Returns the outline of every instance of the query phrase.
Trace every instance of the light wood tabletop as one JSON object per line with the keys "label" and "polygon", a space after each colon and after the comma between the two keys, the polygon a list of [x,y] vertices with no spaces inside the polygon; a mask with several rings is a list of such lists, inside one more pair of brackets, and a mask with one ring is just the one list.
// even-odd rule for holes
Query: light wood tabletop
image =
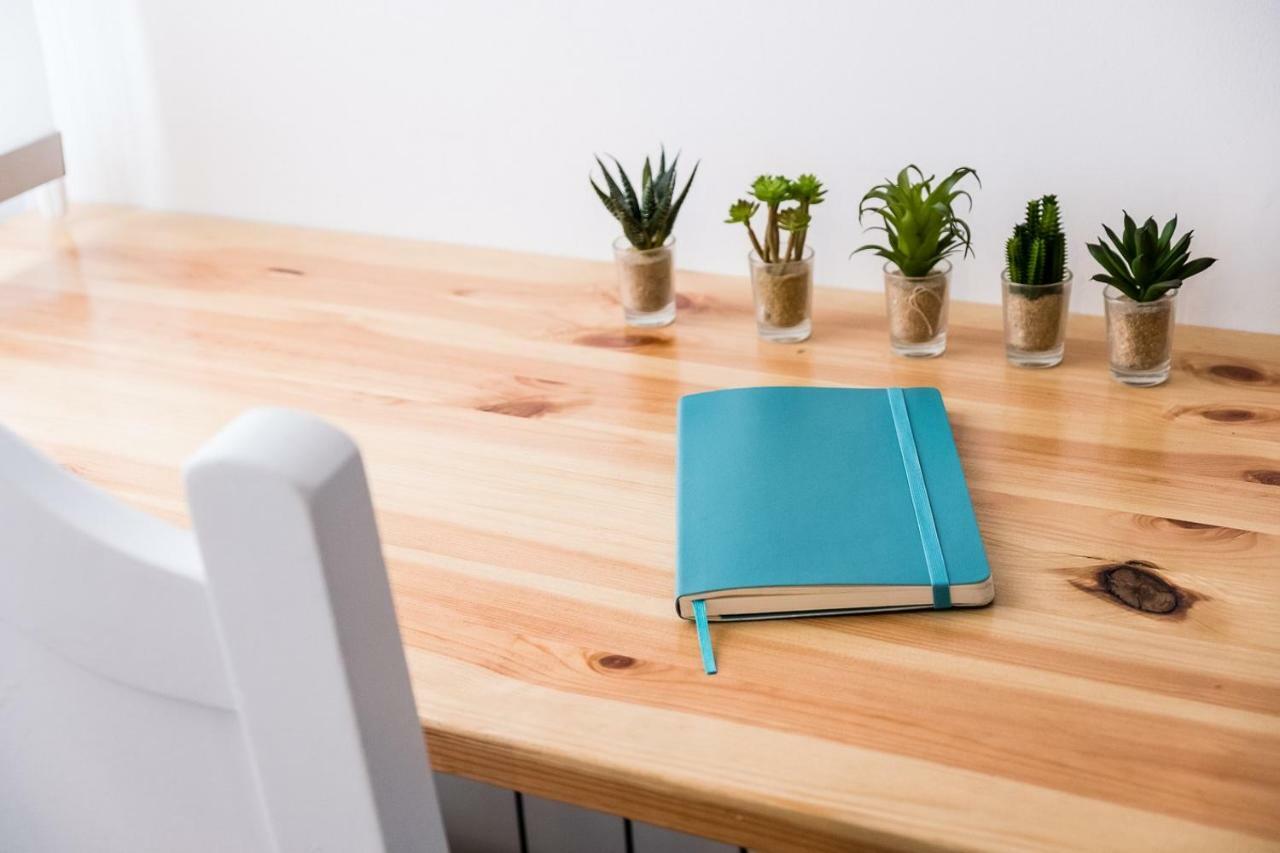
{"label": "light wood tabletop", "polygon": [[[117,208],[81,207],[62,223],[22,217],[0,224],[0,421],[78,473],[134,505],[186,525],[180,467],[201,443],[248,406],[281,405],[317,412],[351,433],[364,451],[422,722],[437,769],[763,850],[927,849],[1276,849],[1280,839],[1280,337],[1178,327],[1172,380],[1157,389],[1124,388],[1108,376],[1100,318],[1073,316],[1063,365],[1040,372],[1005,365],[998,307],[954,304],[948,353],[928,362],[890,356],[880,294],[819,289],[813,339],[797,346],[757,342],[745,278],[680,272],[677,324],[651,332],[623,328],[610,264]],[[682,393],[753,384],[933,385],[944,393],[998,589],[989,609],[713,625],[720,675],[701,674],[694,628],[673,613],[675,403]],[[1101,304],[1092,282],[1078,282],[1076,301]]]}

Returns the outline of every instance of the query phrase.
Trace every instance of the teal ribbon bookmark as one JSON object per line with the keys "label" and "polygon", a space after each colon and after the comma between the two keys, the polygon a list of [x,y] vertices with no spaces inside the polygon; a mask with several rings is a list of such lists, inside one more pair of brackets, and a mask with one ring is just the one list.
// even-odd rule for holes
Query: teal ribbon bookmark
{"label": "teal ribbon bookmark", "polygon": [[899,388],[887,388],[887,394],[909,489],[933,595],[933,605],[935,609],[951,608],[949,575],[940,542],[927,490],[903,391]]}
{"label": "teal ribbon bookmark", "polygon": [[706,675],[713,675],[717,673],[717,668],[707,619],[705,601],[701,599],[693,600],[693,607],[703,667]]}

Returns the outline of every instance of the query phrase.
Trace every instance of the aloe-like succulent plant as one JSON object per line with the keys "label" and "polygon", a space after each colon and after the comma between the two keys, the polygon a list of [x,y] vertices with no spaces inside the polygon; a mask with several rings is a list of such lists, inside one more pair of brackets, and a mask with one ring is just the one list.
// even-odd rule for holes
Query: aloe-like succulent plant
{"label": "aloe-like succulent plant", "polygon": [[1060,209],[1055,194],[1027,202],[1025,222],[1014,226],[1013,234],[1006,243],[1006,257],[1010,281],[1020,284],[1031,285],[1055,284],[1062,281],[1065,275],[1066,245],[1065,236],[1061,228]]}
{"label": "aloe-like succulent plant", "polygon": [[649,250],[661,247],[671,233],[681,207],[695,177],[699,163],[695,165],[682,191],[676,196],[678,153],[668,166],[664,147],[660,152],[657,173],[653,172],[650,159],[646,157],[643,166],[640,189],[637,193],[625,170],[616,158],[612,158],[618,173],[616,181],[599,156],[595,158],[603,174],[608,193],[604,192],[591,177],[591,185],[605,207],[620,223],[625,237],[638,250]]}
{"label": "aloe-like succulent plant", "polygon": [[1173,243],[1177,222],[1176,215],[1159,230],[1155,219],[1149,217],[1140,228],[1125,211],[1122,236],[1118,236],[1110,227],[1103,225],[1104,230],[1112,245],[1108,246],[1104,239],[1087,245],[1087,250],[1106,272],[1092,276],[1093,280],[1109,284],[1137,302],[1153,302],[1169,291],[1179,288],[1185,280],[1207,269],[1217,261],[1213,258],[1189,259],[1192,230]]}
{"label": "aloe-like succulent plant", "polygon": [[[781,175],[762,175],[754,181],[749,192],[757,200],[739,199],[730,206],[727,224],[745,224],[754,251],[765,263],[775,263],[802,259],[811,218],[810,207],[822,203],[826,192],[819,180],[813,174],[803,174],[793,181]],[[767,215],[763,242],[758,238],[751,224],[752,219],[762,204],[766,207]],[[788,232],[787,245],[782,248],[781,231]],[[783,208],[785,202],[795,202],[795,206]]]}
{"label": "aloe-like succulent plant", "polygon": [[[921,170],[913,164],[901,170],[895,180],[876,185],[863,197],[859,207],[859,223],[867,212],[881,217],[883,224],[866,229],[885,231],[887,245],[865,244],[853,252],[871,251],[896,265],[905,277],[927,276],[941,260],[962,249],[966,255],[972,254],[969,225],[953,211],[957,199],[964,195],[972,205],[972,197],[967,191],[954,188],[962,179],[971,174],[982,185],[976,171],[968,167],[959,167],[934,187],[935,175],[925,178]],[[910,180],[913,171],[920,180]]]}

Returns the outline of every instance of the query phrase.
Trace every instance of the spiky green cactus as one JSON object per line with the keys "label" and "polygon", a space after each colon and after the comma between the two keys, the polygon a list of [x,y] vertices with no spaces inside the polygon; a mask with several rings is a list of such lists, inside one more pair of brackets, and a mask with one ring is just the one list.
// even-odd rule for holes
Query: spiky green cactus
{"label": "spiky green cactus", "polygon": [[675,196],[678,153],[668,166],[663,148],[660,153],[657,174],[653,173],[650,160],[646,158],[643,167],[640,191],[638,195],[620,163],[612,157],[618,173],[616,181],[600,158],[596,157],[608,189],[607,195],[591,178],[591,185],[606,208],[619,222],[628,241],[638,250],[656,249],[662,246],[670,234],[682,205],[697,172],[696,163],[679,197]]}
{"label": "spiky green cactus", "polygon": [[1055,194],[1027,202],[1026,222],[1014,226],[1013,234],[1006,243],[1006,256],[1010,281],[1021,284],[1040,285],[1061,282],[1065,276],[1066,252],[1065,236],[1061,228],[1060,210]]}

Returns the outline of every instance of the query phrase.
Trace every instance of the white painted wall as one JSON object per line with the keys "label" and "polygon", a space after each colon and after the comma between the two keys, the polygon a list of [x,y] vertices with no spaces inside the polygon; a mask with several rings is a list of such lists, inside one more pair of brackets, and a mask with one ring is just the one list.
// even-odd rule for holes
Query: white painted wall
{"label": "white painted wall", "polygon": [[[49,134],[55,127],[36,20],[31,0],[0,0],[0,154],[14,150]],[[27,210],[30,206],[23,195],[14,199],[0,200],[0,220],[11,214]]]}
{"label": "white painted wall", "polygon": [[316,0],[111,0],[38,0],[57,120],[65,134],[72,196],[337,228],[604,258],[617,231],[585,183],[592,151],[610,151],[631,163],[662,140],[704,163],[677,230],[681,266],[745,274],[746,235],[720,222],[728,205],[757,173],[815,171],[832,189],[812,228],[821,282],[878,290],[878,263],[872,256],[846,257],[863,239],[854,211],[864,189],[912,160],[935,172],[972,164],[984,177],[972,217],[978,258],[958,264],[957,296],[997,302],[1001,246],[1027,197],[1057,191],[1065,206],[1079,310],[1100,311],[1100,286],[1083,280],[1097,270],[1083,246],[1126,207],[1136,215],[1177,213],[1197,234],[1194,248],[1221,261],[1184,288],[1182,320],[1246,329],[1280,331],[1274,234],[1280,188],[1280,4],[1272,0],[1020,2],[769,3],[593,2],[320,2]]}
{"label": "white painted wall", "polygon": [[45,63],[41,51],[35,15],[31,0],[0,0],[0,155],[43,137],[55,128],[45,75]]}

